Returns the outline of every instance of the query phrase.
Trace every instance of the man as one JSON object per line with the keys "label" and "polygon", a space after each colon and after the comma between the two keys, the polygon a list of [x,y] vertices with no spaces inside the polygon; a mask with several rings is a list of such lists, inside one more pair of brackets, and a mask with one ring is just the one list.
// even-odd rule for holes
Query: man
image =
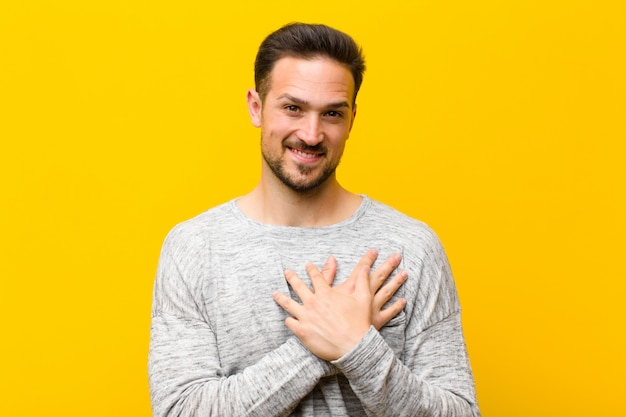
{"label": "man", "polygon": [[259,49],[255,65],[256,90],[248,91],[247,102],[253,125],[261,129],[262,168],[258,186],[247,195],[217,207],[174,228],[164,243],[155,284],[149,367],[152,407],[155,416],[478,416],[474,387],[461,328],[459,303],[446,256],[436,236],[427,226],[363,195],[356,195],[341,187],[334,175],[356,115],[356,99],[365,66],[360,49],[349,36],[323,25],[290,24],[269,35]]}

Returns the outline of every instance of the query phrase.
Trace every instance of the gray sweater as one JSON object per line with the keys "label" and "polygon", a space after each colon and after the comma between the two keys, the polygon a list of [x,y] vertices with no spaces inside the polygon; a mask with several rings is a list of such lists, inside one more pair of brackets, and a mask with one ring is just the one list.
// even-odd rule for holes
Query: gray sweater
{"label": "gray sweater", "polygon": [[[327,227],[303,228],[261,224],[246,217],[232,200],[175,227],[167,237],[163,246],[155,282],[149,358],[149,381],[154,417],[196,416],[479,416],[473,381],[461,328],[459,303],[447,258],[437,237],[426,225],[364,196],[360,209],[346,221]],[[408,272],[408,279],[393,298],[404,297],[407,301],[405,309],[378,332],[373,326],[356,347],[336,361],[326,362],[313,355],[283,324],[287,314],[271,298],[275,291],[290,292],[282,273],[288,267],[310,284],[304,268],[307,261],[322,266],[329,255],[336,256],[338,268],[335,283],[344,281],[369,247],[379,250],[378,265],[394,252],[403,254],[402,268]]]}

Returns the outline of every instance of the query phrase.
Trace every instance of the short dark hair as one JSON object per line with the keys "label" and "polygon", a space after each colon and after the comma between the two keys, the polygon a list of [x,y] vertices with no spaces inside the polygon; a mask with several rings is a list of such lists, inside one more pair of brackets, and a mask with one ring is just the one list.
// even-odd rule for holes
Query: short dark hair
{"label": "short dark hair", "polygon": [[355,101],[362,82],[365,69],[365,63],[361,47],[348,35],[327,25],[296,23],[289,23],[267,36],[260,46],[255,61],[255,87],[261,99],[264,100],[270,88],[270,76],[275,63],[282,58],[287,57],[310,59],[318,57],[328,57],[345,66],[352,74],[355,86],[353,101]]}

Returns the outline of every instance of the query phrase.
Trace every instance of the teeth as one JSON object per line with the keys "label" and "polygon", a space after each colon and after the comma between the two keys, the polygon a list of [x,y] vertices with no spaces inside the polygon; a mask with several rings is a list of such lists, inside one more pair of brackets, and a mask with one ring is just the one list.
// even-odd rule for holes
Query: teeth
{"label": "teeth", "polygon": [[293,151],[297,154],[306,158],[313,158],[317,156],[316,154],[307,153],[303,151],[297,149],[293,149]]}

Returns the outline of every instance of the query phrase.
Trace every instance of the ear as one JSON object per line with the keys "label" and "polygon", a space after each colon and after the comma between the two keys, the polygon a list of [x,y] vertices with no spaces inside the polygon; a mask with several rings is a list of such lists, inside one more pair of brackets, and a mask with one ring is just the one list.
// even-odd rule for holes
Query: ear
{"label": "ear", "polygon": [[247,101],[248,109],[252,124],[257,128],[261,127],[262,115],[262,102],[257,91],[251,87],[247,94]]}

